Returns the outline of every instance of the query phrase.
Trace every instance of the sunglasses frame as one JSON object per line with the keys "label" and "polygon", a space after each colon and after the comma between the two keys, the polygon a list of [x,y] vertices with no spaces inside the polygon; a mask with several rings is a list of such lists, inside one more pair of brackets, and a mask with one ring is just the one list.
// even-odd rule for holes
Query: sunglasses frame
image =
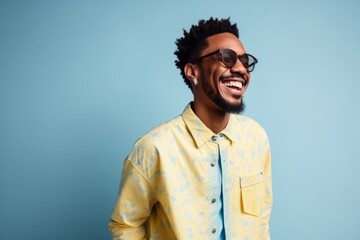
{"label": "sunglasses frame", "polygon": [[[192,60],[191,62],[194,63],[199,61],[203,59],[204,58],[217,54],[219,54],[221,55],[219,59],[226,67],[231,68],[236,65],[237,60],[236,62],[235,60],[233,65],[229,65],[224,59],[224,54],[225,52],[229,52],[232,53],[228,55],[231,55],[236,56],[236,57],[243,65],[246,68],[247,72],[251,72],[254,70],[256,62],[257,64],[258,62],[257,58],[250,54],[246,53],[245,53],[241,55],[237,55],[236,52],[230,49],[219,49],[215,51],[214,51],[203,56],[198,57]],[[253,59],[254,60],[253,63],[252,63],[246,67],[242,60],[243,58],[244,57],[249,57]]]}

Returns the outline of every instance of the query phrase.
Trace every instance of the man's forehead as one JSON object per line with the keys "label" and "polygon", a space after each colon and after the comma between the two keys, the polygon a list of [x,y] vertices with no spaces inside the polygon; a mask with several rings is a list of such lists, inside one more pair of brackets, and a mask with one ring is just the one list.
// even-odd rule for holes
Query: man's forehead
{"label": "man's forehead", "polygon": [[214,51],[218,49],[222,49],[226,48],[231,49],[237,52],[243,52],[244,50],[243,44],[241,42],[234,34],[227,32],[222,33],[216,34],[211,36],[206,39],[208,44],[205,50],[208,51]]}

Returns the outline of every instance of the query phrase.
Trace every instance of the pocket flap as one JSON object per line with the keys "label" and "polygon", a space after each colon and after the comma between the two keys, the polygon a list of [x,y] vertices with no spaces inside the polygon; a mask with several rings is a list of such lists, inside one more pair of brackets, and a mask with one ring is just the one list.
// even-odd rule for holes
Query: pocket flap
{"label": "pocket flap", "polygon": [[257,173],[241,177],[240,178],[240,185],[241,187],[245,187],[249,186],[254,185],[263,181],[263,172],[259,172]]}

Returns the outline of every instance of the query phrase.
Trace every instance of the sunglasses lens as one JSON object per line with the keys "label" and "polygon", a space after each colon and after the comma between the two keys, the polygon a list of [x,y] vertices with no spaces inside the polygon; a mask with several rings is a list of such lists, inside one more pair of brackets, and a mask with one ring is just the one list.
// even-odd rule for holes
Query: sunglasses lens
{"label": "sunglasses lens", "polygon": [[248,54],[245,54],[240,57],[240,60],[243,65],[247,70],[249,72],[253,71],[256,63],[257,62],[255,58],[252,56]]}
{"label": "sunglasses lens", "polygon": [[237,57],[236,52],[233,51],[228,49],[224,49],[221,53],[222,53],[222,61],[227,67],[231,67],[230,68],[234,66],[237,60]]}
{"label": "sunglasses lens", "polygon": [[220,51],[222,58],[223,59],[221,59],[225,66],[231,68],[236,64],[238,57],[240,61],[247,70],[248,72],[252,72],[254,69],[255,65],[257,62],[257,60],[251,55],[246,53],[240,56],[238,56],[236,52],[232,50],[228,49],[224,49]]}

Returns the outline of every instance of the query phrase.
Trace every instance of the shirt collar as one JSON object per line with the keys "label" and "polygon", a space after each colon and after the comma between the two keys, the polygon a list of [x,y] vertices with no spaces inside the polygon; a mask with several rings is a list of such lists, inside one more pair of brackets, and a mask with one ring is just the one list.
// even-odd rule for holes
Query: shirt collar
{"label": "shirt collar", "polygon": [[[200,147],[214,135],[217,135],[211,131],[196,115],[193,111],[191,107],[191,103],[189,103],[186,107],[181,115],[191,134],[198,148]],[[231,114],[229,120],[229,121],[226,127],[221,133],[223,134],[233,142],[236,142],[239,138],[240,137],[235,134],[235,129],[239,128],[238,127],[237,124],[238,124],[233,114]]]}

